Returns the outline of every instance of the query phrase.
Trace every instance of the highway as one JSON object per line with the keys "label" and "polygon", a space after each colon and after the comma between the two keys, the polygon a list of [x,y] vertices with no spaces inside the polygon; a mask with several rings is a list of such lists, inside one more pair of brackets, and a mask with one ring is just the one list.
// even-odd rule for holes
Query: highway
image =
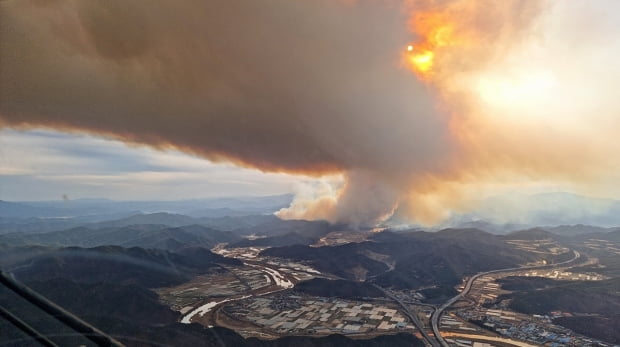
{"label": "highway", "polygon": [[386,296],[399,304],[403,308],[404,312],[413,323],[420,332],[424,339],[430,346],[434,347],[438,347],[440,346],[435,339],[428,334],[419,319],[418,315],[414,312],[412,313],[407,305],[398,298],[388,291],[381,287],[373,283],[373,286],[382,291]]}
{"label": "highway", "polygon": [[554,264],[536,266],[522,267],[518,267],[494,270],[480,273],[473,276],[468,280],[463,290],[457,295],[449,300],[432,313],[431,320],[431,326],[436,339],[441,346],[445,347],[449,347],[445,339],[441,335],[439,328],[439,322],[444,310],[468,294],[475,280],[481,277],[489,274],[505,272],[526,270],[543,269],[551,268],[568,264],[575,261],[580,257],[580,253],[574,250],[573,249],[574,256],[572,259],[562,262]]}

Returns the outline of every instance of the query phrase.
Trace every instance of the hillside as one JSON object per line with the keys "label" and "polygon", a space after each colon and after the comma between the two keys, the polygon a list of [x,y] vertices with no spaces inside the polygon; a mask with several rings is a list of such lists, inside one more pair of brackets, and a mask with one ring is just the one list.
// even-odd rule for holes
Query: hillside
{"label": "hillside", "polygon": [[55,207],[43,207],[33,206],[29,204],[4,201],[0,200],[0,217],[7,218],[19,218],[42,217],[61,217],[64,215],[63,211]]}
{"label": "hillside", "polygon": [[14,233],[0,236],[0,243],[15,245],[36,245],[92,247],[107,245],[116,245],[124,247],[136,247],[174,250],[189,246],[198,246],[211,249],[217,244],[224,242],[235,242],[241,238],[230,232],[225,232],[197,225],[192,225],[180,227],[171,227],[155,224],[145,224],[143,225],[134,225],[123,227],[109,227],[101,229],[94,229],[87,227],[80,227],[53,232],[32,234]]}
{"label": "hillside", "polygon": [[576,283],[577,282],[570,281],[556,280],[548,278],[540,277],[530,277],[508,276],[510,277],[501,278],[496,281],[500,284],[502,288],[509,291],[534,291],[548,288],[552,288],[563,285]]}
{"label": "hillside", "polygon": [[294,232],[304,237],[313,238],[319,238],[332,231],[333,227],[328,223],[324,221],[287,220],[276,219],[267,222],[240,229],[234,231],[238,234],[247,235],[270,236],[281,236]]}
{"label": "hillside", "polygon": [[530,314],[545,314],[551,311],[557,310],[575,313],[588,314],[613,315],[620,311],[620,293],[617,288],[620,288],[620,278],[610,279],[611,280],[579,282],[575,283],[559,281],[554,287],[540,288],[514,293],[509,296],[512,300],[510,304],[511,308],[517,311]]}
{"label": "hillside", "polygon": [[600,235],[596,235],[601,239],[607,240],[609,241],[620,242],[620,230],[616,230]]}
{"label": "hillside", "polygon": [[349,244],[331,247],[315,247],[299,246],[277,247],[263,251],[263,255],[308,261],[319,270],[333,273],[344,278],[354,280],[370,280],[384,287],[391,287],[405,289],[436,285],[449,289],[460,282],[461,278],[478,272],[511,267],[539,259],[537,255],[515,249],[506,243],[503,238],[475,229],[448,229],[435,233],[417,231],[393,233],[388,231],[371,235],[367,242]]}
{"label": "hillside", "polygon": [[620,339],[620,333],[617,329],[620,317],[618,313],[620,309],[620,278],[598,281],[575,282],[567,281],[556,281],[547,279],[515,277],[502,280],[502,288],[509,290],[517,290],[513,293],[502,297],[511,299],[510,308],[516,311],[529,314],[547,314],[552,311],[560,311],[572,313],[575,317],[563,317],[554,319],[554,323],[564,326],[579,333],[613,343],[618,343]]}
{"label": "hillside", "polygon": [[510,240],[556,240],[560,238],[559,236],[541,228],[533,228],[529,229],[521,230],[512,232],[504,236],[505,239]]}
{"label": "hillside", "polygon": [[361,254],[364,245],[355,243],[334,247],[311,247],[303,245],[299,245],[269,248],[261,252],[261,255],[292,259],[300,261],[309,261],[316,268],[320,271],[331,273],[344,278],[352,280],[364,280],[369,277],[378,275],[388,270],[388,266],[381,262],[369,258]]}
{"label": "hillside", "polygon": [[593,234],[604,234],[613,231],[618,230],[618,228],[609,228],[587,225],[579,224],[574,225],[563,225],[552,227],[545,227],[544,229],[550,232],[558,235],[567,236],[571,236]]}
{"label": "hillside", "polygon": [[134,225],[148,224],[163,225],[171,227],[175,227],[196,224],[196,219],[185,215],[160,212],[159,213],[145,214],[139,214],[116,220],[101,222],[89,225],[90,228],[96,229],[118,227],[124,227]]}
{"label": "hillside", "polygon": [[[140,340],[171,344],[181,341],[197,345],[211,345],[219,340],[217,336],[201,327],[178,324],[179,314],[160,303],[157,294],[147,289],[181,283],[196,275],[216,269],[219,263],[237,266],[238,261],[222,257],[200,248],[189,248],[180,253],[111,246],[85,249],[72,247],[57,249],[37,247],[19,248],[4,248],[1,258],[3,270],[12,272],[17,278],[45,296],[106,332],[116,336],[122,341],[133,346],[141,345]],[[0,291],[0,305],[10,310],[44,333],[53,335],[74,334],[72,331],[1,286]],[[23,337],[3,319],[0,323],[0,341]],[[89,345],[84,339],[71,336],[60,336],[53,339],[61,345]],[[16,255],[30,255],[30,259],[21,259]],[[240,339],[238,335],[231,332],[233,338]],[[23,341],[15,344],[23,346]]]}
{"label": "hillside", "polygon": [[[285,337],[274,340],[245,339],[233,331],[225,328],[205,328],[197,324],[179,324],[180,314],[171,310],[159,302],[156,294],[139,286],[108,283],[85,284],[61,278],[44,281],[29,281],[27,284],[61,306],[116,338],[128,346],[152,346],[157,345],[180,346],[238,346],[243,347],[334,346],[365,346],[369,347],[396,346],[423,346],[422,342],[410,334],[385,335],[369,339],[355,340],[339,335],[333,335],[319,338],[305,337]],[[73,331],[5,289],[0,288],[0,305],[18,314],[24,320],[62,346],[91,345],[89,341],[80,336],[76,336]],[[21,332],[4,320],[0,320],[0,343],[4,346],[20,346],[29,345]]]}
{"label": "hillside", "polygon": [[267,214],[265,215],[257,215],[235,216],[228,216],[209,218],[198,218],[198,224],[215,229],[225,231],[237,231],[238,233],[243,230],[263,224],[271,223],[275,223],[281,219],[271,214]]}
{"label": "hillside", "polygon": [[378,277],[374,280],[382,286],[400,288],[415,288],[423,286],[437,285],[450,288],[459,283],[461,278],[478,272],[510,267],[536,260],[537,256],[533,254],[517,250],[506,243],[502,237],[494,235],[475,229],[447,229],[434,233],[416,232],[396,235],[388,233],[384,235],[379,234],[372,240],[381,242],[370,243],[368,248],[377,253],[390,255],[395,262],[395,269]]}
{"label": "hillside", "polygon": [[598,316],[561,317],[553,320],[554,323],[563,326],[586,336],[591,336],[613,344],[620,344],[620,331],[616,328],[620,326],[620,314],[602,317]]}
{"label": "hillside", "polygon": [[[12,271],[18,279],[28,281],[39,281],[62,278],[83,283],[100,283],[134,284],[147,288],[153,288],[181,283],[198,274],[204,273],[216,268],[221,264],[237,265],[242,264],[237,260],[223,257],[201,248],[190,248],[182,250],[180,254],[159,250],[136,248],[124,248],[116,246],[104,246],[94,248],[81,248],[73,247],[57,249],[38,249],[31,257],[15,261],[5,258],[1,258],[4,271]],[[27,253],[27,248],[24,252],[16,251],[7,253]]]}

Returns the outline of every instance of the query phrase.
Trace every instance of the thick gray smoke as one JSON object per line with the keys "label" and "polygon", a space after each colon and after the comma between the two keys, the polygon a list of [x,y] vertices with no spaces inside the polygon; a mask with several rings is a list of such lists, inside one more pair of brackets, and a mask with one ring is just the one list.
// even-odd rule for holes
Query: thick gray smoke
{"label": "thick gray smoke", "polygon": [[[81,131],[162,148],[173,147],[217,161],[229,161],[267,171],[299,172],[313,175],[344,172],[351,178],[331,219],[365,224],[390,212],[398,201],[397,184],[410,176],[438,168],[440,160],[450,149],[445,120],[437,114],[428,90],[401,66],[400,53],[408,38],[406,16],[399,4],[392,6],[382,2],[351,3],[329,0],[298,1],[282,0],[192,0],[186,1],[122,0],[24,1],[0,2],[0,125],[10,128],[47,127],[71,131]],[[379,197],[382,208],[371,207]]]}

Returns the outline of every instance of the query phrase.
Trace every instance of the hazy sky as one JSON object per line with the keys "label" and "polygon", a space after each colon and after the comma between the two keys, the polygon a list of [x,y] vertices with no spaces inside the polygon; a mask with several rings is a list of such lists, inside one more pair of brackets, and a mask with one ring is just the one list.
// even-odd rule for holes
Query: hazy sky
{"label": "hazy sky", "polygon": [[184,198],[232,194],[266,194],[296,191],[294,204],[280,215],[291,218],[316,218],[360,224],[373,224],[394,214],[431,225],[459,211],[473,210],[481,197],[513,192],[561,190],[620,199],[620,110],[620,2],[613,0],[534,1],[530,0],[416,0],[388,1],[310,0],[191,0],[174,2],[150,0],[93,0],[35,1],[24,0],[0,2],[0,120],[2,148],[1,199],[23,199],[96,196],[127,199]]}
{"label": "hazy sky", "polygon": [[307,179],[285,174],[263,173],[257,170],[240,168],[232,165],[218,164],[176,151],[159,151],[143,146],[130,147],[123,143],[89,136],[42,130],[23,131],[1,130],[0,135],[0,200],[60,200],[65,196],[69,198],[106,198],[122,200],[163,200],[186,199],[222,196],[264,195],[290,193]]}

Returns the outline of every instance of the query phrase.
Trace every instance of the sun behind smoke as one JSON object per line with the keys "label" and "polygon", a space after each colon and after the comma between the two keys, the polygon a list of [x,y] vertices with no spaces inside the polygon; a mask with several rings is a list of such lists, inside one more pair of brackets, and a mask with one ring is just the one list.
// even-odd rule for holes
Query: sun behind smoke
{"label": "sun behind smoke", "polygon": [[408,45],[405,58],[406,62],[410,69],[416,73],[422,79],[428,79],[432,74],[437,52],[443,48],[453,46],[458,44],[463,41],[457,37],[455,31],[455,26],[447,14],[438,10],[432,9],[428,11],[415,12],[412,16],[410,22],[411,30],[418,36],[418,40],[413,44]]}

